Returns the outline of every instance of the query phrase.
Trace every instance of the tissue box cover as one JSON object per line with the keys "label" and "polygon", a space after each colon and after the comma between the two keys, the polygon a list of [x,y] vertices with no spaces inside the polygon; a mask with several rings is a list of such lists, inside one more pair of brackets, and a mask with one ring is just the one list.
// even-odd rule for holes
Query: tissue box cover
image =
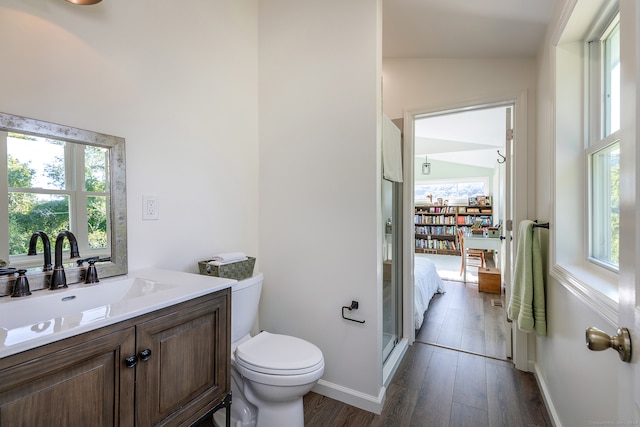
{"label": "tissue box cover", "polygon": [[240,280],[248,278],[252,276],[256,258],[254,257],[247,257],[247,260],[235,262],[223,265],[217,266],[209,264],[210,260],[206,260],[198,262],[200,274]]}

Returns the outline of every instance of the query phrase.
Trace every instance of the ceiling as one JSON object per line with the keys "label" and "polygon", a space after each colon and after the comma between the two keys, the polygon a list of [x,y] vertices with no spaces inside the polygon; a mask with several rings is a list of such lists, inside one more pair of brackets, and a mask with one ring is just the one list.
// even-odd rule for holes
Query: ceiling
{"label": "ceiling", "polygon": [[495,167],[499,158],[497,152],[498,148],[501,154],[505,154],[504,146],[506,137],[506,106],[487,109],[482,109],[415,119],[415,156],[424,159],[427,155],[429,162],[435,160],[472,166],[491,168]]}
{"label": "ceiling", "polygon": [[388,58],[512,58],[535,57],[541,43],[556,0],[383,0],[383,57]]}
{"label": "ceiling", "polygon": [[[383,58],[534,58],[544,39],[546,28],[557,0],[383,0]],[[505,117],[504,107],[500,109],[483,110],[436,117],[416,122],[416,157],[428,156],[432,159],[483,167],[495,167],[497,158],[496,150],[504,145]]]}

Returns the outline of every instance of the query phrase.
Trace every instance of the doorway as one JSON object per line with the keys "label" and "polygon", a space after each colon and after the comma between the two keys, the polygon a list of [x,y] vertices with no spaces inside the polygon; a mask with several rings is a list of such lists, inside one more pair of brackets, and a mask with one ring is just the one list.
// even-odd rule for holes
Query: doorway
{"label": "doorway", "polygon": [[[411,212],[414,218],[413,229],[413,259],[428,258],[444,281],[446,293],[434,295],[425,314],[425,324],[416,333],[416,340],[503,359],[511,357],[511,328],[506,322],[506,287],[502,284],[509,283],[511,260],[510,240],[506,238],[511,224],[511,178],[514,101],[494,104],[470,106],[464,108],[413,115],[412,192]],[[468,255],[464,263],[461,248],[463,241],[467,247],[466,253],[478,254],[478,264],[472,264]],[[487,293],[487,281],[498,284],[498,294]]]}

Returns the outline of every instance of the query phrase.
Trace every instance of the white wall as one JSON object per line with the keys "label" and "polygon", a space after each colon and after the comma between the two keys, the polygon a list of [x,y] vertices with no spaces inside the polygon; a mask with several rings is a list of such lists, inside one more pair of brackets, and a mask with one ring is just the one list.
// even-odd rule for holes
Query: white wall
{"label": "white wall", "polygon": [[[128,216],[129,270],[150,266],[197,272],[197,261],[223,251],[240,250],[257,255],[258,175],[257,120],[257,2],[253,0],[196,0],[185,6],[182,2],[145,0],[127,1],[106,1],[94,6],[77,6],[62,0],[3,0],[0,6],[0,39],[4,40],[0,70],[0,111],[120,136],[126,139],[126,163]],[[158,196],[160,215],[159,221],[141,221],[142,194],[152,194]]]}
{"label": "white wall", "polygon": [[383,59],[383,112],[390,117],[403,117],[406,111],[427,110],[435,108],[445,108],[462,104],[472,105],[480,100],[512,97],[522,91],[530,90],[529,103],[532,118],[534,117],[535,97],[535,61],[530,59]]}
{"label": "white wall", "polygon": [[[272,0],[259,3],[260,134],[260,252],[265,279],[260,310],[260,327],[269,331],[302,337],[318,345],[324,354],[326,369],[317,391],[370,410],[379,411],[382,391],[381,328],[382,310],[381,295],[380,138],[381,109],[380,100],[380,2],[365,0],[306,2],[294,0]],[[361,309],[348,313],[355,318],[365,320],[365,325],[341,319],[341,307],[349,304],[358,299]]]}

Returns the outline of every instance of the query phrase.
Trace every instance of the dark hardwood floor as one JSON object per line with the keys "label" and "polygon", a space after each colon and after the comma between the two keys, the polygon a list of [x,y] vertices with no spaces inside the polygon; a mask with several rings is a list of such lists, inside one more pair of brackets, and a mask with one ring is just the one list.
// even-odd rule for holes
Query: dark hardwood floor
{"label": "dark hardwood floor", "polygon": [[[444,281],[446,293],[434,295],[430,303],[422,327],[416,334],[416,341],[428,343],[502,359],[507,359],[505,343],[507,330],[504,295],[478,292],[478,284]],[[496,301],[503,306],[495,306]]]}
{"label": "dark hardwood floor", "polygon": [[314,393],[309,393],[304,397],[305,417],[305,427],[407,426],[450,426],[489,427],[548,426],[552,425],[533,375],[516,370],[511,363],[494,359],[420,343],[411,346],[388,387],[386,401],[381,415],[373,414]]}

